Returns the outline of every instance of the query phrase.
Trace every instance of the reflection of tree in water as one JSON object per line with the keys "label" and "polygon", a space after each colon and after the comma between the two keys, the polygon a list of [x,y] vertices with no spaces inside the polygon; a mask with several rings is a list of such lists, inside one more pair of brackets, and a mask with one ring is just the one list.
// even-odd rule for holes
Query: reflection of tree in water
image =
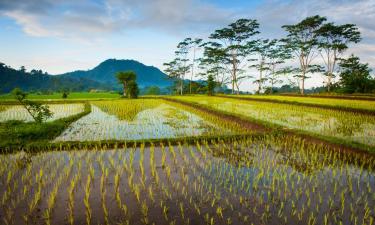
{"label": "reflection of tree in water", "polygon": [[355,132],[359,132],[363,130],[361,126],[363,122],[358,120],[353,120],[352,118],[343,116],[341,117],[337,117],[334,131],[345,136],[353,136]]}
{"label": "reflection of tree in water", "polygon": [[17,167],[17,168],[22,169],[26,168],[26,166],[32,162],[32,157],[34,154],[27,153],[23,152],[21,152],[17,157],[16,162],[15,160]]}

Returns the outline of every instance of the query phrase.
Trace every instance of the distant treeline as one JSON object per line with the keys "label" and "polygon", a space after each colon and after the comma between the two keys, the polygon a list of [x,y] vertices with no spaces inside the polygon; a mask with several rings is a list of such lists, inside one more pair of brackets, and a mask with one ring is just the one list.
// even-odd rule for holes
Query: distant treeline
{"label": "distant treeline", "polygon": [[24,67],[22,67],[18,70],[12,68],[0,62],[0,93],[9,93],[13,88],[18,87],[25,91],[32,92],[42,92],[44,93],[60,91],[66,89],[70,91],[88,91],[92,89],[111,90],[110,86],[84,78],[63,77],[59,76],[54,76],[40,70],[32,70],[28,73]]}

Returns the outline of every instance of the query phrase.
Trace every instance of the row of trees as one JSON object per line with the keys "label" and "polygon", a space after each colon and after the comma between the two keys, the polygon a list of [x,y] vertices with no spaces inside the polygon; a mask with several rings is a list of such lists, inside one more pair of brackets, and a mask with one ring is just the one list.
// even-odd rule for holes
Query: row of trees
{"label": "row of trees", "polygon": [[[338,73],[339,65],[347,63],[341,58],[351,43],[358,43],[361,39],[359,29],[353,24],[338,25],[331,22],[327,22],[327,18],[317,15],[308,17],[296,24],[281,26],[287,33],[286,37],[279,39],[264,39],[258,38],[259,33],[259,24],[256,20],[248,19],[240,19],[224,28],[216,30],[209,36],[207,42],[200,39],[187,38],[178,44],[174,59],[164,64],[166,73],[171,77],[179,81],[179,93],[183,95],[183,86],[188,74],[191,74],[190,81],[195,75],[196,67],[200,68],[198,75],[204,77],[206,81],[209,76],[213,77],[215,82],[220,86],[230,84],[232,93],[240,93],[239,87],[242,81],[250,78],[254,79],[253,83],[257,86],[257,93],[263,92],[265,83],[270,84],[271,93],[274,86],[282,82],[281,76],[290,75],[297,81],[301,94],[304,94],[306,80],[313,74],[324,74],[326,88],[329,93],[334,85],[334,79]],[[256,69],[257,75],[248,74],[250,68]],[[197,58],[197,50],[201,50],[201,57]],[[367,66],[358,62],[361,66]],[[353,61],[356,56],[352,56]]]}

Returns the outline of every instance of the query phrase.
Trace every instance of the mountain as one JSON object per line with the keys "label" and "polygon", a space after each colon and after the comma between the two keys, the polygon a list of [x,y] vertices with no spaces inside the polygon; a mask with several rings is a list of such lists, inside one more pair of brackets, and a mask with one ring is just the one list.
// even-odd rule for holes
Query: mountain
{"label": "mountain", "polygon": [[16,87],[18,87],[26,91],[59,91],[63,89],[67,89],[73,91],[87,91],[92,89],[109,90],[120,90],[121,88],[115,77],[115,73],[119,71],[134,70],[137,75],[137,83],[141,89],[150,86],[157,86],[164,89],[172,85],[172,81],[168,79],[167,75],[165,74],[157,68],[152,66],[147,66],[139,62],[132,60],[124,60],[108,59],[91,70],[83,71],[76,71],[58,75],[51,75],[38,70],[31,70],[29,73],[22,69],[18,70],[12,68],[0,62],[0,93],[7,93]]}
{"label": "mountain", "polygon": [[168,77],[168,76],[157,68],[152,66],[147,66],[137,61],[133,60],[125,60],[109,59],[99,64],[99,65],[94,68],[90,70],[84,71],[76,71],[59,75],[65,78],[84,78],[88,79],[105,84],[119,87],[118,81],[116,79],[115,74],[120,71],[133,70],[137,75],[137,82],[140,88],[144,88],[150,86],[157,86],[161,88],[165,88],[172,85],[172,81]]}

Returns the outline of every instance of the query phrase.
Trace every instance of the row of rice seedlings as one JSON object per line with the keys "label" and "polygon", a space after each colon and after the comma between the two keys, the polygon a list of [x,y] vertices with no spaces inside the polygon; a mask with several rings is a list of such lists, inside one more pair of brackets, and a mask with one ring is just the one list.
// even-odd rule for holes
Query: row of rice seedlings
{"label": "row of rice seedlings", "polygon": [[188,97],[174,97],[185,101],[198,103],[219,110],[235,114],[244,117],[254,118],[259,120],[276,124],[293,129],[297,129],[327,136],[336,137],[372,146],[375,145],[375,117],[370,115],[366,115],[358,113],[324,109],[316,107],[308,107],[278,103],[260,102],[253,102],[237,99],[232,99],[216,97],[208,98],[190,96]]}
{"label": "row of rice seedlings", "polygon": [[9,107],[10,106],[4,105],[0,105],[0,112],[7,110]]}
{"label": "row of rice seedlings", "polygon": [[120,120],[133,121],[136,116],[139,112],[159,106],[162,102],[160,100],[154,99],[125,99],[127,100],[107,101],[96,101],[91,103],[97,106],[102,110],[108,114],[117,116]]}
{"label": "row of rice seedlings", "polygon": [[[201,141],[192,146],[186,143],[162,145],[155,143],[148,147],[143,144],[138,148],[118,149],[107,151],[105,145],[91,151],[80,151],[43,153],[37,156],[35,161],[31,160],[32,170],[26,168],[20,173],[15,166],[9,167],[12,172],[7,174],[0,165],[0,181],[13,188],[23,175],[25,180],[21,185],[32,182],[32,194],[19,204],[14,209],[28,205],[27,220],[38,214],[35,207],[45,205],[43,223],[53,223],[55,205],[67,204],[68,211],[65,220],[73,224],[81,211],[77,202],[83,202],[86,224],[101,223],[109,224],[118,223],[130,224],[141,222],[145,224],[190,224],[194,223],[219,224],[265,224],[269,223],[326,224],[373,224],[375,199],[372,193],[375,189],[374,174],[375,162],[374,158],[331,151],[323,146],[308,145],[296,138],[278,138],[271,136],[266,136],[260,140],[248,138],[213,142]],[[64,182],[68,191],[60,193],[67,196],[68,203],[56,201],[56,194]],[[0,161],[8,161],[8,165],[16,165],[11,155],[2,155]],[[23,195],[21,187],[10,197],[16,199]],[[78,191],[83,191],[82,199],[77,199],[73,194]],[[92,209],[101,209],[103,218],[93,213]],[[99,193],[100,202],[91,197],[93,193]],[[43,162],[43,158],[49,160],[42,164],[33,164]],[[133,197],[136,203],[130,202]],[[113,187],[109,189],[112,182]]]}
{"label": "row of rice seedlings", "polygon": [[233,97],[239,97],[244,98],[242,97],[253,99],[269,99],[288,102],[293,102],[313,104],[332,106],[351,108],[357,109],[361,109],[374,110],[375,108],[375,101],[362,100],[354,99],[356,98],[350,99],[346,99],[324,98],[317,98],[297,96],[291,96],[271,95],[233,95]]}

